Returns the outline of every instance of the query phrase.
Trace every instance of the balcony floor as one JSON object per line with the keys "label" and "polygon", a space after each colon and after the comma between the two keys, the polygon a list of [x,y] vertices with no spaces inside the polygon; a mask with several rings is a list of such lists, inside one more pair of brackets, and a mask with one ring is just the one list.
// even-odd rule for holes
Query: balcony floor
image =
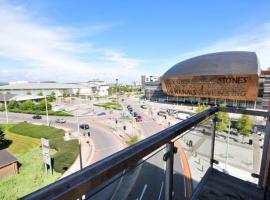
{"label": "balcony floor", "polygon": [[221,172],[215,169],[209,169],[208,177],[206,177],[202,178],[206,180],[202,180],[202,186],[199,190],[197,194],[198,194],[196,199],[201,200],[262,200],[264,199],[263,190],[257,188],[255,185],[245,181],[239,179],[229,175]]}

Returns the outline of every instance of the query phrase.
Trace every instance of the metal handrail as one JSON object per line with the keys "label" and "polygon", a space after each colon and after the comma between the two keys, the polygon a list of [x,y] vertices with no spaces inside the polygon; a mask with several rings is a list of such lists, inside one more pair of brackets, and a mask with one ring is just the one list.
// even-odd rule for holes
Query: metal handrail
{"label": "metal handrail", "polygon": [[132,146],[128,147],[85,168],[73,174],[55,182],[28,195],[22,198],[26,200],[33,199],[64,199],[74,199],[81,198],[82,196],[124,170],[135,165],[137,161],[138,161],[157,149],[183,133],[187,130],[204,120],[218,111],[219,107],[215,106],[210,108],[205,111],[193,116],[190,118],[172,126],[153,135],[143,140]]}

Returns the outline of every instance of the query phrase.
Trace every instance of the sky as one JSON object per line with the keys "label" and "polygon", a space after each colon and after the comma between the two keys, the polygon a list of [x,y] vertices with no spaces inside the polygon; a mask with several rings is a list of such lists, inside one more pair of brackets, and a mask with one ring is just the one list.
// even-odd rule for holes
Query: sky
{"label": "sky", "polygon": [[0,0],[0,82],[21,81],[47,81],[70,82],[82,82],[98,78],[110,82],[115,82],[116,77],[122,83],[131,83],[139,80],[142,74],[160,76],[173,65],[186,59],[208,53],[223,51],[256,51],[262,69],[270,68],[270,0],[236,0],[217,1],[211,0],[197,1],[193,0],[187,1],[173,0],[169,1],[159,0],[137,1],[103,0],[93,1],[81,0]]}

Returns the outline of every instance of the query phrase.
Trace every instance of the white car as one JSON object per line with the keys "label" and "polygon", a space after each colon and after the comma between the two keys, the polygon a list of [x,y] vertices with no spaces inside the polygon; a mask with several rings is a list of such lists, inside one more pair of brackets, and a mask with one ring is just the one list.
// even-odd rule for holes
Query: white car
{"label": "white car", "polygon": [[62,119],[56,119],[55,122],[58,123],[66,123],[66,120]]}

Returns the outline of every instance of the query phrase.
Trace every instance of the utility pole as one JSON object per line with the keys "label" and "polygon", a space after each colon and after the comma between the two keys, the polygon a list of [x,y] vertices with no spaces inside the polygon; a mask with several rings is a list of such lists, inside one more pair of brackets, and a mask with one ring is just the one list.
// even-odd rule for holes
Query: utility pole
{"label": "utility pole", "polygon": [[9,123],[8,114],[7,107],[6,98],[4,94],[4,101],[5,109],[6,119],[7,125]]}
{"label": "utility pole", "polygon": [[49,121],[48,112],[47,99],[45,94],[45,102],[46,112],[47,126],[49,126]]}

